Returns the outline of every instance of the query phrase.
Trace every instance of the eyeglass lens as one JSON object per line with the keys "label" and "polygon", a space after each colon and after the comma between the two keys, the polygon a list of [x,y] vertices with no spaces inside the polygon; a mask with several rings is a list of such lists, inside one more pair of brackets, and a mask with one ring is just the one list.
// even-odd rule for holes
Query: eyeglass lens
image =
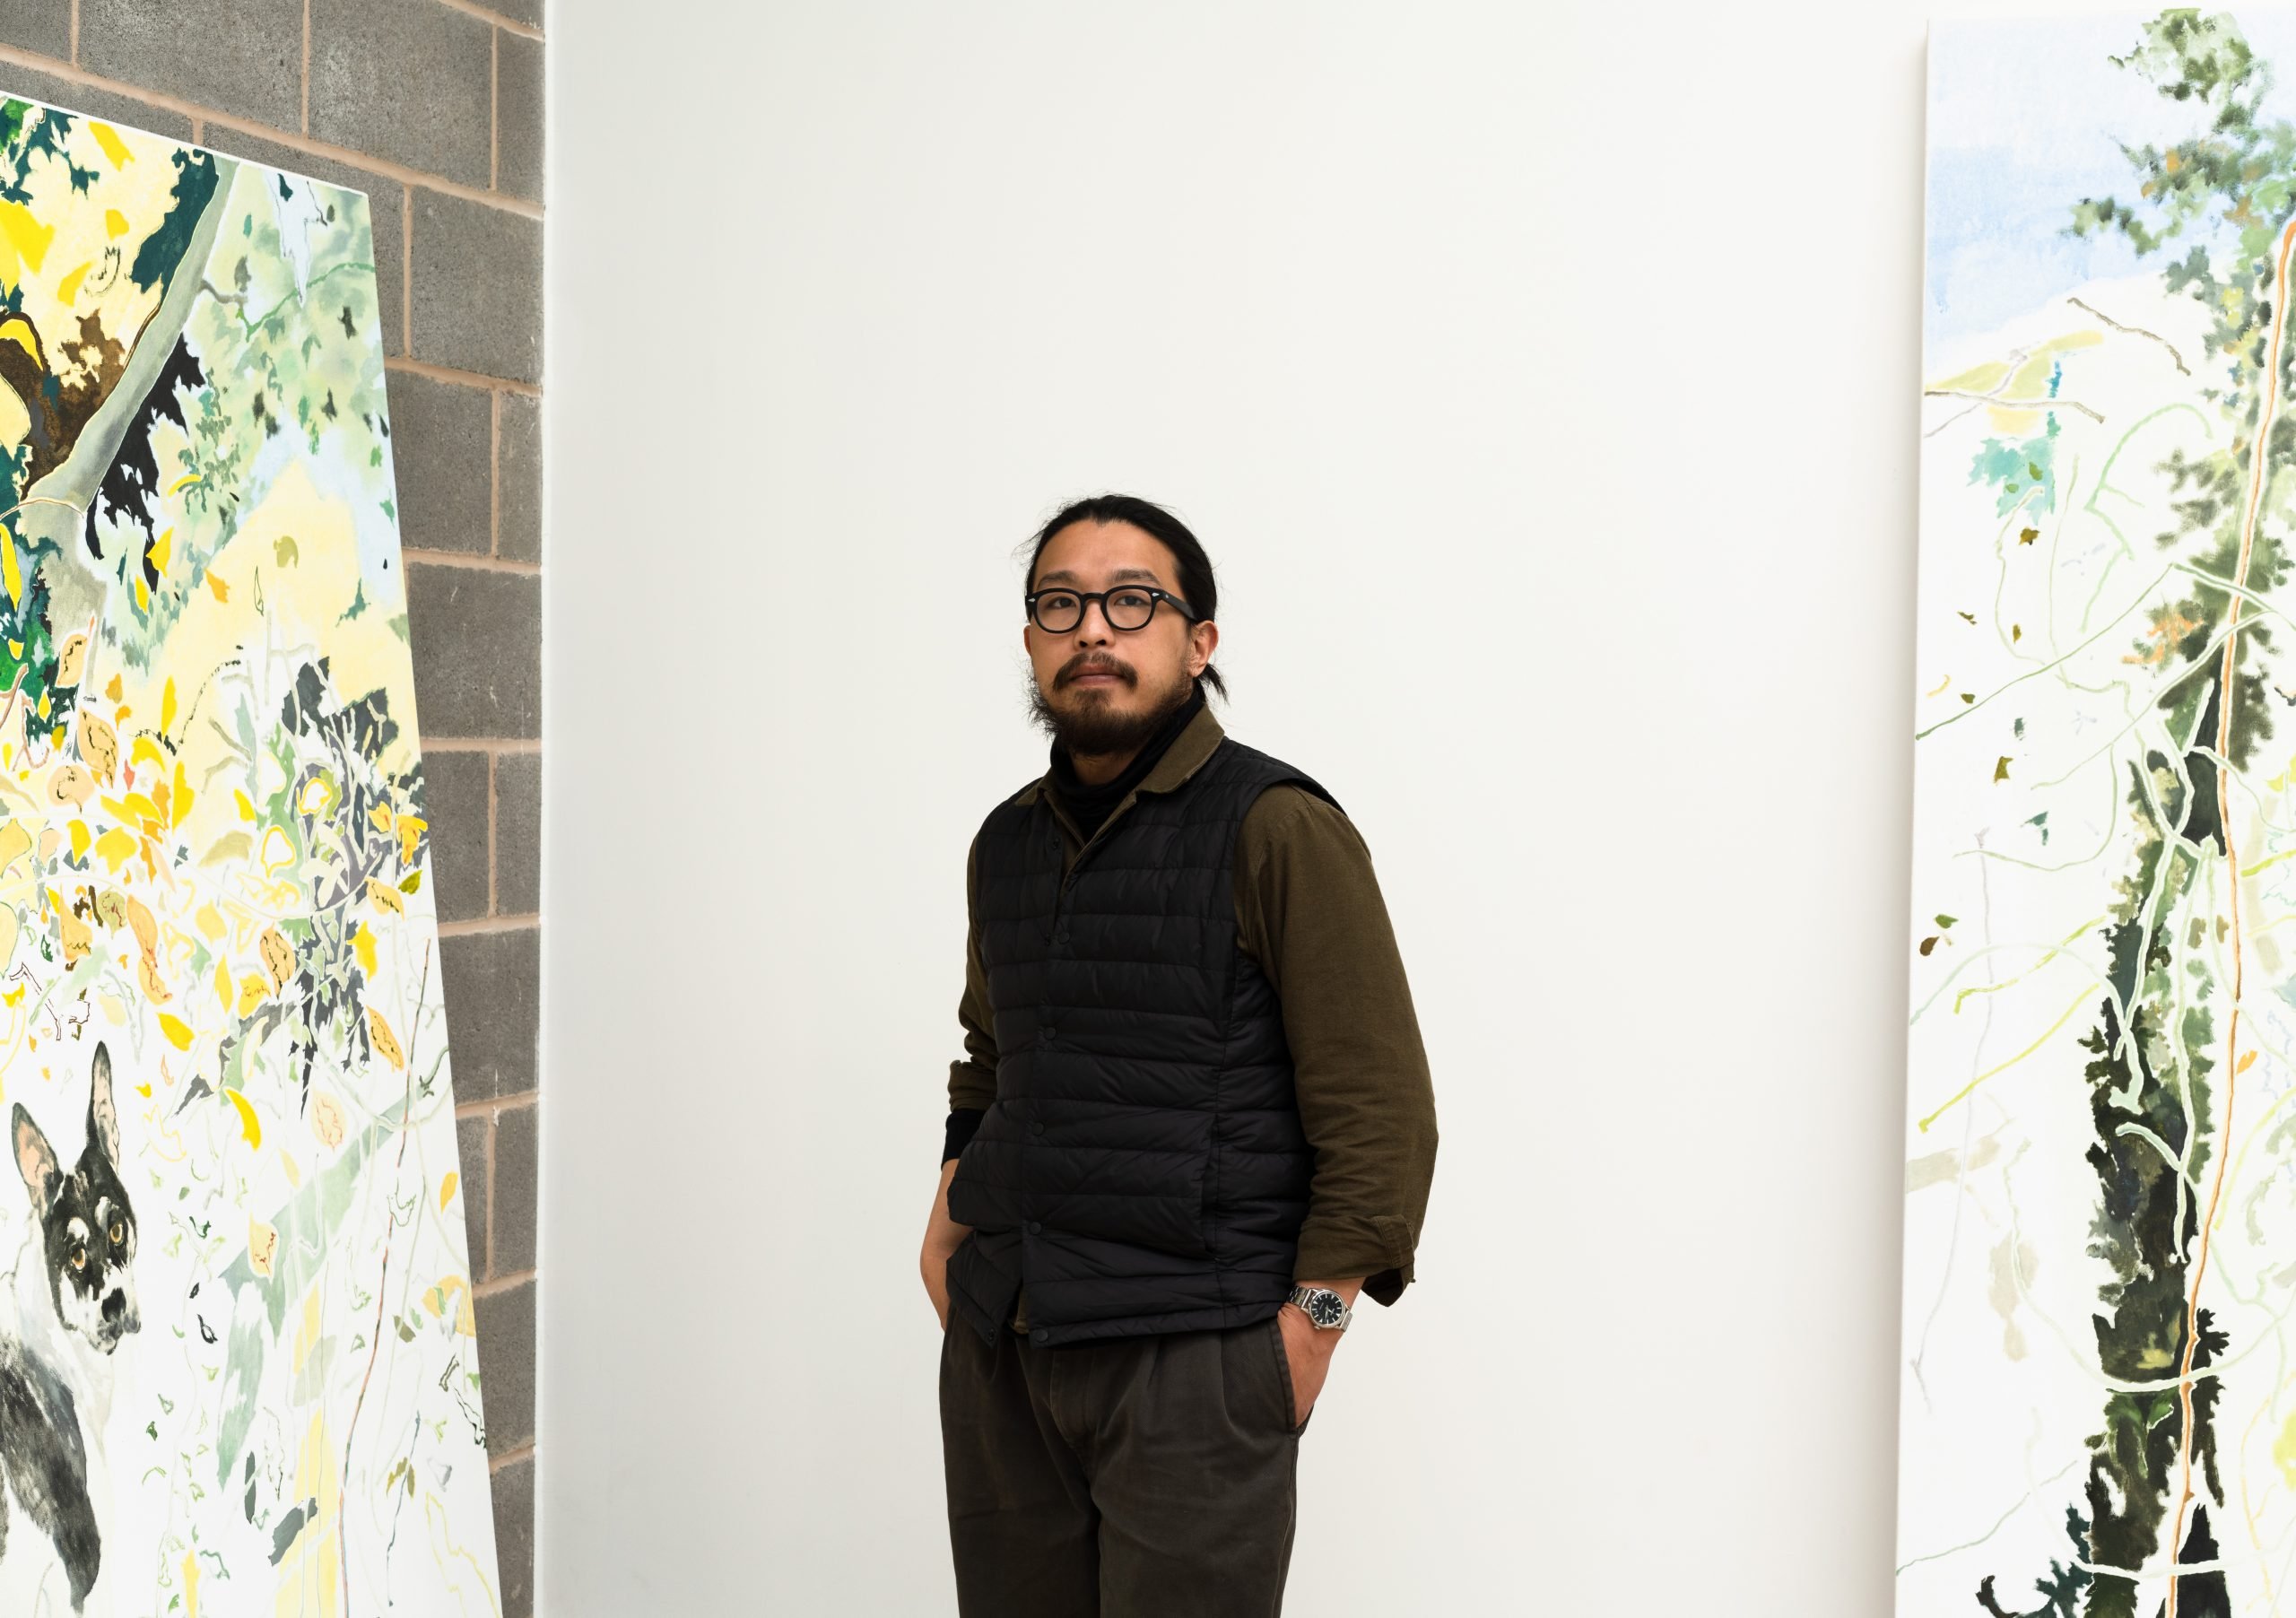
{"label": "eyeglass lens", "polygon": [[[1148,624],[1155,608],[1156,599],[1144,591],[1120,590],[1108,594],[1101,601],[1102,609],[1111,627],[1120,630],[1136,630]],[[1048,632],[1060,633],[1074,629],[1083,617],[1083,599],[1075,593],[1054,591],[1041,594],[1037,597],[1035,613],[1039,625]]]}

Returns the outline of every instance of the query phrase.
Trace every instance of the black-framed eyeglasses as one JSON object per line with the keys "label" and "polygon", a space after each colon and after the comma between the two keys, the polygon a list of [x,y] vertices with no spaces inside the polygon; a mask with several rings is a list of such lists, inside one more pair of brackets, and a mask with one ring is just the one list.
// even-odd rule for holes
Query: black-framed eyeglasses
{"label": "black-framed eyeglasses", "polygon": [[1127,631],[1144,629],[1151,622],[1159,604],[1169,603],[1191,623],[1198,618],[1178,596],[1157,587],[1139,585],[1121,585],[1102,592],[1083,592],[1064,588],[1041,589],[1023,596],[1031,619],[1047,633],[1060,634],[1073,631],[1082,622],[1086,605],[1096,600],[1101,603],[1103,614],[1112,629]]}

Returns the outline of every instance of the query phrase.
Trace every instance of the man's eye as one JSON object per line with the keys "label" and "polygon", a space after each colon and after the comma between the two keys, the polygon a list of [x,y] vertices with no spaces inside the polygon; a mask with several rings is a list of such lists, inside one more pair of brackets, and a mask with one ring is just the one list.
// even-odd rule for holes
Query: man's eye
{"label": "man's eye", "polygon": [[1144,608],[1148,605],[1150,598],[1143,593],[1136,591],[1126,591],[1119,595],[1116,599],[1117,605],[1135,609]]}
{"label": "man's eye", "polygon": [[123,1221],[116,1219],[111,1223],[108,1231],[110,1241],[115,1244],[124,1243],[126,1228]]}

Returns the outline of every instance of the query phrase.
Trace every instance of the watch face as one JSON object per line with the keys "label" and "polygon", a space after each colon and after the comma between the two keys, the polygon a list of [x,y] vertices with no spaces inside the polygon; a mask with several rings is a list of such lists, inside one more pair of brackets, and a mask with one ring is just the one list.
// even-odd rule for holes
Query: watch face
{"label": "watch face", "polygon": [[1338,1295],[1327,1290],[1319,1289],[1309,1293],[1305,1305],[1312,1318],[1319,1327],[1336,1326],[1345,1307]]}

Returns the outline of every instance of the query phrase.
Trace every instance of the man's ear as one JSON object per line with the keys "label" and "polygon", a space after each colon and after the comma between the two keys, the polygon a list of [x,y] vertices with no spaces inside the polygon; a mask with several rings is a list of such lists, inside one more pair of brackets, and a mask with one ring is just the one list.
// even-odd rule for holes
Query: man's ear
{"label": "man's ear", "polygon": [[20,1102],[13,1107],[12,1135],[14,1156],[22,1177],[30,1195],[36,1214],[45,1215],[60,1185],[61,1176],[54,1153],[40,1129]]}
{"label": "man's ear", "polygon": [[89,1139],[98,1144],[115,1169],[120,1165],[121,1158],[119,1125],[112,1094],[112,1069],[106,1045],[100,1040],[93,1057],[88,1128]]}

